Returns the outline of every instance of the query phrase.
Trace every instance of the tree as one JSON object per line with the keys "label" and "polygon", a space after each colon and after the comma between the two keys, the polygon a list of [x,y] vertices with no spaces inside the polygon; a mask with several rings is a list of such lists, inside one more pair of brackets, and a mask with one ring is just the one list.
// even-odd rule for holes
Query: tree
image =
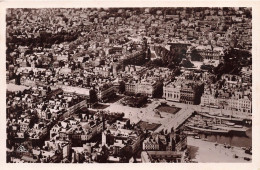
{"label": "tree", "polygon": [[159,67],[163,67],[164,66],[163,61],[162,59],[156,59],[154,60],[150,60],[147,64],[146,62],[146,66],[150,68]]}
{"label": "tree", "polygon": [[191,68],[195,65],[192,63],[188,60],[183,60],[182,64],[184,68],[185,67],[187,68]]}
{"label": "tree", "polygon": [[163,94],[163,82],[161,81],[157,83],[154,90],[153,95],[153,97],[157,98],[161,98]]}
{"label": "tree", "polygon": [[179,76],[181,73],[181,71],[179,67],[175,67],[173,73],[174,76]]}
{"label": "tree", "polygon": [[244,8],[244,14],[247,16],[245,17],[251,19],[252,17],[252,9],[250,8]]}
{"label": "tree", "polygon": [[95,104],[98,100],[96,91],[94,90],[90,90],[89,93],[89,101],[91,104]]}
{"label": "tree", "polygon": [[146,96],[141,96],[141,98],[140,96],[136,102],[135,101],[135,106],[140,107],[142,107],[146,102],[147,104],[147,100],[149,98]]}
{"label": "tree", "polygon": [[69,22],[68,21],[68,17],[67,19],[64,15],[62,18],[65,23]]}
{"label": "tree", "polygon": [[122,81],[120,81],[119,86],[119,93],[124,93],[125,91],[125,83]]}
{"label": "tree", "polygon": [[35,125],[34,124],[38,122],[39,120],[37,113],[36,114],[34,113],[31,118],[31,120],[29,124],[29,128],[31,128]]}
{"label": "tree", "polygon": [[151,51],[149,47],[148,47],[146,55],[146,60],[150,61],[151,57]]}
{"label": "tree", "polygon": [[129,160],[133,154],[133,150],[131,146],[127,145],[121,149],[120,152],[120,158],[121,158],[120,162],[127,163],[129,162]]}
{"label": "tree", "polygon": [[51,53],[49,53],[48,56],[51,60],[52,63],[54,61],[53,54]]}
{"label": "tree", "polygon": [[47,89],[47,93],[50,93],[52,91],[50,86],[48,86]]}
{"label": "tree", "polygon": [[174,127],[171,128],[171,133],[174,133]]}
{"label": "tree", "polygon": [[167,66],[167,68],[172,69],[176,68],[174,67],[176,66],[172,63],[169,63]]}
{"label": "tree", "polygon": [[196,49],[193,49],[191,53],[191,60],[194,61],[202,61],[202,57],[198,52]]}
{"label": "tree", "polygon": [[102,163],[106,163],[107,160],[109,155],[109,151],[107,147],[104,145],[103,144],[101,152],[101,156],[99,157],[98,162]]}
{"label": "tree", "polygon": [[232,49],[228,51],[227,51],[224,56],[223,59],[224,59],[224,63],[220,63],[213,71],[214,74],[217,75],[217,79],[220,79],[223,74],[228,74],[239,75],[242,68],[243,67],[253,64],[251,63],[252,55],[247,51],[245,51],[237,49]]}
{"label": "tree", "polygon": [[21,75],[19,74],[17,74],[15,78],[15,84],[17,85],[21,85],[20,79],[21,81]]}
{"label": "tree", "polygon": [[215,67],[211,65],[203,65],[205,64],[201,65],[201,67],[200,68],[204,70],[210,71]]}
{"label": "tree", "polygon": [[216,91],[215,96],[215,98],[218,98],[219,94],[218,91]]}

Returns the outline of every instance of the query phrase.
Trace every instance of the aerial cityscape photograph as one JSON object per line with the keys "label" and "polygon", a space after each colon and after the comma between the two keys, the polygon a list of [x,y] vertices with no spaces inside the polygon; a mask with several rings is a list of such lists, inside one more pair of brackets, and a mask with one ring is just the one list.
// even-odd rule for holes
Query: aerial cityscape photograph
{"label": "aerial cityscape photograph", "polygon": [[6,163],[252,163],[252,8],[248,7],[164,7],[100,8],[7,8],[5,12],[6,52],[6,123]]}

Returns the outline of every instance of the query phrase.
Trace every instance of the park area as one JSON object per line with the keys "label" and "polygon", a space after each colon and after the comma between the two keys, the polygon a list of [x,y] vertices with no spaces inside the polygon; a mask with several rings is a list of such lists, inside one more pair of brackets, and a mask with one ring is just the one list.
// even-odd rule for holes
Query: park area
{"label": "park area", "polygon": [[137,123],[138,127],[139,125],[141,129],[144,130],[148,130],[155,131],[159,126],[160,128],[161,124],[151,123],[146,122],[142,121],[140,121]]}
{"label": "park area", "polygon": [[106,104],[97,103],[99,104],[95,104],[93,107],[93,109],[95,109],[102,110],[107,108],[108,107],[110,106],[108,105],[104,105]]}
{"label": "park area", "polygon": [[135,107],[137,108],[144,107],[147,102],[148,102],[147,99],[148,99],[147,96],[127,96],[121,100],[121,104],[125,105],[123,106],[127,105],[131,107]]}
{"label": "park area", "polygon": [[119,95],[115,95],[113,98],[109,99],[106,103],[114,103],[118,101],[124,97],[124,96]]}
{"label": "park area", "polygon": [[164,112],[172,114],[175,114],[180,110],[182,109],[172,106],[165,105],[161,105],[156,108],[159,112]]}

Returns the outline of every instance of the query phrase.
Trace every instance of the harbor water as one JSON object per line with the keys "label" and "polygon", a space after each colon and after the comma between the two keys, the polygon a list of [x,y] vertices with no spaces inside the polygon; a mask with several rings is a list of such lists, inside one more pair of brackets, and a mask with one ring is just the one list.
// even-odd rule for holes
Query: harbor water
{"label": "harbor water", "polygon": [[199,135],[201,139],[205,139],[210,142],[215,142],[221,144],[227,144],[232,146],[241,147],[252,147],[252,141],[251,128],[247,133],[247,135],[240,135],[242,136],[234,135],[230,135],[212,134],[199,134]]}

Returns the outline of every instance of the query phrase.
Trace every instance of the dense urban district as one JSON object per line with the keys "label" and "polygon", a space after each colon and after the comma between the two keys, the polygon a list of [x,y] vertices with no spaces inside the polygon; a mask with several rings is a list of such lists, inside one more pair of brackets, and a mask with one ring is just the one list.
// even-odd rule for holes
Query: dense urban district
{"label": "dense urban district", "polygon": [[252,35],[252,8],[74,8],[47,8],[41,9],[7,9],[6,20],[6,80],[7,84],[6,97],[6,126],[7,130],[6,151],[7,163],[123,163],[170,162],[174,163],[185,162],[247,162],[252,160]]}

